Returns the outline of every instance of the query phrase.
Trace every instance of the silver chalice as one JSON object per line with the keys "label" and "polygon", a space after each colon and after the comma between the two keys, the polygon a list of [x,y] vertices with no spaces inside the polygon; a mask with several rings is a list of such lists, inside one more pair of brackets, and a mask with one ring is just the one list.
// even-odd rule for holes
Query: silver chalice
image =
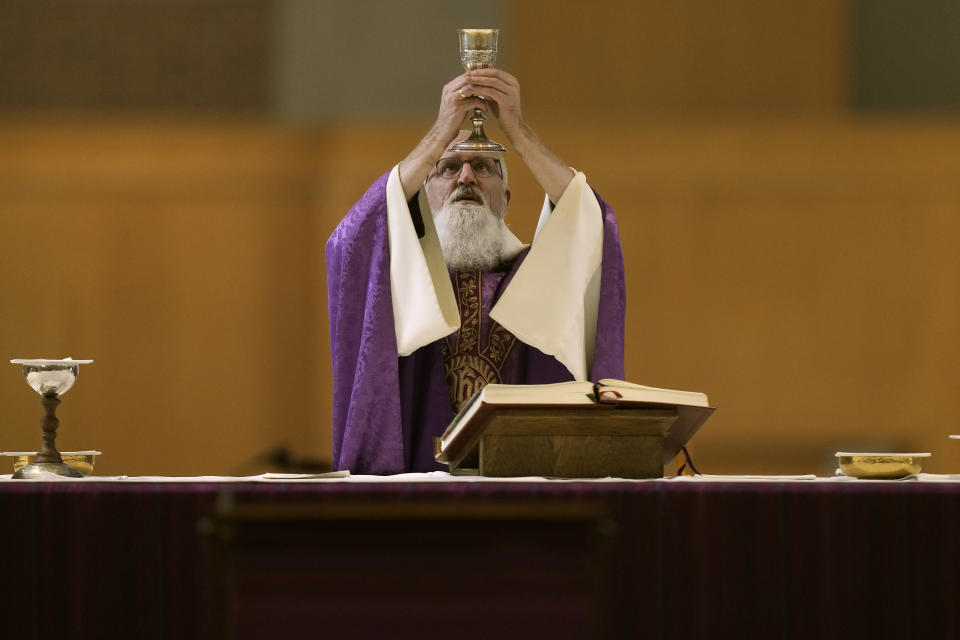
{"label": "silver chalice", "polygon": [[14,479],[35,478],[46,472],[68,477],[84,477],[81,472],[64,463],[60,453],[56,448],[55,441],[59,424],[55,411],[60,402],[60,397],[73,386],[78,375],[80,364],[91,364],[93,360],[75,360],[68,358],[59,360],[41,359],[13,359],[11,363],[21,365],[23,374],[29,386],[41,395],[41,403],[46,411],[41,421],[42,433],[42,445],[33,462],[17,470],[13,475]]}
{"label": "silver chalice", "polygon": [[[495,66],[498,49],[499,29],[459,29],[460,57],[463,67],[467,70],[483,68],[489,68]],[[488,138],[483,129],[483,122],[487,119],[480,108],[475,108],[471,120],[473,127],[471,135],[449,148],[454,151],[475,152],[506,152],[507,150],[503,145]]]}

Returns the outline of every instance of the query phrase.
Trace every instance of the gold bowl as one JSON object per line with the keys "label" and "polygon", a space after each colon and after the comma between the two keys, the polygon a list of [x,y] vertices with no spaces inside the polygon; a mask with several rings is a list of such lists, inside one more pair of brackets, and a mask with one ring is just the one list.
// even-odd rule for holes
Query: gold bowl
{"label": "gold bowl", "polygon": [[[78,471],[85,476],[90,474],[94,467],[95,457],[102,453],[99,451],[72,451],[68,452],[60,452],[64,463]],[[33,462],[37,452],[1,452],[3,456],[13,457],[13,472],[15,473],[25,466]]]}
{"label": "gold bowl", "polygon": [[863,453],[837,452],[839,470],[845,475],[857,478],[868,479],[893,479],[902,478],[920,473],[922,459],[930,457],[931,453]]}

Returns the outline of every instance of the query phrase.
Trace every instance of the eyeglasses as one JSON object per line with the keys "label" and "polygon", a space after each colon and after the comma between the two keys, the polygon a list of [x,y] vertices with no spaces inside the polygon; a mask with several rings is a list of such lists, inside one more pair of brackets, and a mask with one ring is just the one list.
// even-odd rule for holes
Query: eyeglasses
{"label": "eyeglasses", "polygon": [[468,163],[475,176],[482,178],[487,178],[496,175],[502,177],[502,173],[499,161],[493,158],[487,157],[476,157],[464,162],[456,157],[442,158],[436,165],[435,170],[436,175],[444,179],[453,179],[460,175],[463,164]]}

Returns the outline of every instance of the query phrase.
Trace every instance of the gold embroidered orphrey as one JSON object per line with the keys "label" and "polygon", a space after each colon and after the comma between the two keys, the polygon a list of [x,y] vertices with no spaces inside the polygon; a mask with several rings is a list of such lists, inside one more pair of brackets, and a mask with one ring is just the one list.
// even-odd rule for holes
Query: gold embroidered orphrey
{"label": "gold embroidered orphrey", "polygon": [[461,320],[460,329],[442,340],[442,356],[451,403],[457,412],[476,392],[488,384],[502,382],[501,370],[516,341],[516,337],[492,319],[486,344],[481,345],[481,272],[477,270],[455,271],[454,284]]}

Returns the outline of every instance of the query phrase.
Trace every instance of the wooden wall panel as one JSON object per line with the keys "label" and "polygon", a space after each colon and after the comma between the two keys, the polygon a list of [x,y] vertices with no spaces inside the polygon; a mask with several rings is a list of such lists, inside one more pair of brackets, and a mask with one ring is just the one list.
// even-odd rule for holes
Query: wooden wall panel
{"label": "wooden wall panel", "polygon": [[[316,425],[323,413],[315,365],[319,339],[314,303],[322,278],[316,267],[314,230],[318,144],[305,145],[308,136],[246,126],[128,125],[5,127],[0,146],[0,235],[4,240],[2,350],[6,357],[90,357],[97,361],[83,370],[77,386],[63,399],[61,447],[67,449],[100,448],[104,453],[97,470],[104,473],[228,473],[241,471],[244,461],[282,443],[300,450],[323,449]],[[13,366],[9,364],[1,385],[5,414],[0,431],[5,451],[37,448],[39,403]]]}

